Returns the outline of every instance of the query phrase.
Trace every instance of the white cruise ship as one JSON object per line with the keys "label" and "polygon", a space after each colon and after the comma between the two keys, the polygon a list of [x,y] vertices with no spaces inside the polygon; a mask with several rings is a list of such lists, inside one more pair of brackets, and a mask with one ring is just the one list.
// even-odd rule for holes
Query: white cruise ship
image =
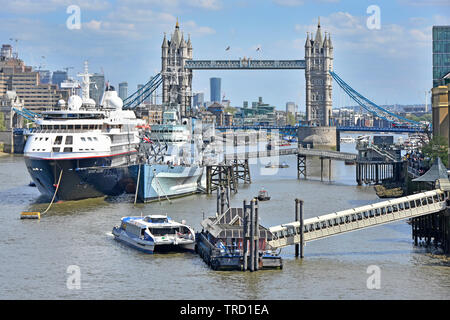
{"label": "white cruise ship", "polygon": [[89,99],[89,78],[88,67],[86,62],[81,84],[82,96],[72,95],[68,100],[67,107],[60,100],[60,110],[42,112],[41,118],[37,119],[34,127],[28,136],[24,151],[25,162],[28,170],[34,182],[42,194],[53,196],[61,174],[60,184],[55,198],[59,200],[74,200],[109,195],[116,195],[122,193],[128,183],[132,182],[128,173],[128,166],[136,161],[137,146],[139,142],[139,126],[145,124],[143,120],[137,119],[133,111],[127,110],[122,110],[123,103],[112,86],[107,85],[100,107],[96,105],[93,99]]}

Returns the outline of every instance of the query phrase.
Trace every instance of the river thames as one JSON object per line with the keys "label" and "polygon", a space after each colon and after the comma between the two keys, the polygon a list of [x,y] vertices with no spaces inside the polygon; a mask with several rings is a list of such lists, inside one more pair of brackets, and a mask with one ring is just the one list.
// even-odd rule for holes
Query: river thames
{"label": "river thames", "polygon": [[[21,156],[0,156],[0,247],[1,251],[0,270],[0,298],[6,299],[225,299],[450,299],[450,263],[448,258],[436,255],[429,249],[414,246],[411,237],[411,226],[403,221],[311,242],[305,246],[305,259],[295,259],[293,246],[283,249],[281,253],[284,265],[282,270],[268,270],[253,272],[211,271],[199,256],[189,253],[159,254],[147,255],[115,241],[110,232],[124,215],[167,214],[177,221],[185,220],[197,231],[201,231],[200,222],[204,216],[215,215],[216,195],[196,195],[166,202],[133,205],[134,195],[56,203],[41,220],[19,220],[20,211],[43,211],[48,203],[43,203],[37,188],[29,187],[30,178]],[[269,193],[272,200],[260,203],[260,223],[267,227],[294,220],[294,198],[304,199],[305,218],[379,201],[372,186],[357,186],[355,180],[355,167],[338,161],[332,161],[332,180],[328,182],[328,161],[326,161],[324,182],[320,182],[320,161],[308,159],[308,180],[296,180],[296,156],[285,156],[280,159],[291,166],[269,175],[263,173],[259,162],[251,165],[252,185],[240,184],[239,192],[231,197],[231,206],[242,206],[243,200],[250,200],[263,186]],[[380,272],[380,289],[367,289],[368,267],[376,265]],[[80,289],[75,289],[67,286],[69,266],[78,266],[80,271]],[[353,144],[344,144],[341,151],[356,152]]]}

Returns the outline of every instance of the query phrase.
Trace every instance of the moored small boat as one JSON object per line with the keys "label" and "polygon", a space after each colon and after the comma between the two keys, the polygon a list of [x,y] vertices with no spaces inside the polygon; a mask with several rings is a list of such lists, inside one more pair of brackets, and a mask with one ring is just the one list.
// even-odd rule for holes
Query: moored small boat
{"label": "moored small boat", "polygon": [[265,201],[270,200],[271,197],[270,197],[268,193],[265,189],[261,189],[258,194],[257,198],[261,201]]}
{"label": "moored small boat", "polygon": [[121,220],[121,225],[113,228],[112,233],[116,240],[120,241],[132,247],[147,253],[171,251],[194,251],[195,247],[195,233],[193,229],[183,223],[179,223],[164,215],[150,215],[143,217],[123,217]]}

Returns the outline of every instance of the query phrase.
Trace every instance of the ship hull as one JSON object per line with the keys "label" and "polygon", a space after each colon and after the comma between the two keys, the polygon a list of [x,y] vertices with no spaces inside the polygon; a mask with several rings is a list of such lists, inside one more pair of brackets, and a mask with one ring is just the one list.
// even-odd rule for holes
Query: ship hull
{"label": "ship hull", "polygon": [[175,166],[159,164],[148,165],[148,164],[130,166],[130,173],[137,186],[138,182],[138,175],[139,173],[138,198],[144,202],[150,202],[156,200],[163,200],[195,193],[198,191],[198,184],[203,173],[203,168],[198,166]]}
{"label": "ship hull", "polygon": [[[54,195],[60,174],[62,169],[62,174],[60,184],[54,200],[76,200],[99,197],[107,195],[118,195],[124,192],[126,185],[130,179],[127,166],[114,168],[110,166],[113,157],[101,157],[82,159],[45,159],[25,157],[25,163],[28,171],[32,179],[42,194],[50,198]],[[93,166],[102,169],[91,169]]]}

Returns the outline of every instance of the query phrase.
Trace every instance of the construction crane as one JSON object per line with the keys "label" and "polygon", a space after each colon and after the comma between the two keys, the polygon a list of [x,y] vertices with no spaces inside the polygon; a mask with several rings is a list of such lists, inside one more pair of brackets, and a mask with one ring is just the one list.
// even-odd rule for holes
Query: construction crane
{"label": "construction crane", "polygon": [[67,78],[69,78],[69,69],[73,69],[75,67],[66,67],[62,69],[65,70],[67,75]]}
{"label": "construction crane", "polygon": [[13,57],[17,59],[18,59],[18,44],[17,46],[19,39],[15,38],[9,38],[10,41],[14,41],[15,42],[15,46],[16,50],[13,54]]}

